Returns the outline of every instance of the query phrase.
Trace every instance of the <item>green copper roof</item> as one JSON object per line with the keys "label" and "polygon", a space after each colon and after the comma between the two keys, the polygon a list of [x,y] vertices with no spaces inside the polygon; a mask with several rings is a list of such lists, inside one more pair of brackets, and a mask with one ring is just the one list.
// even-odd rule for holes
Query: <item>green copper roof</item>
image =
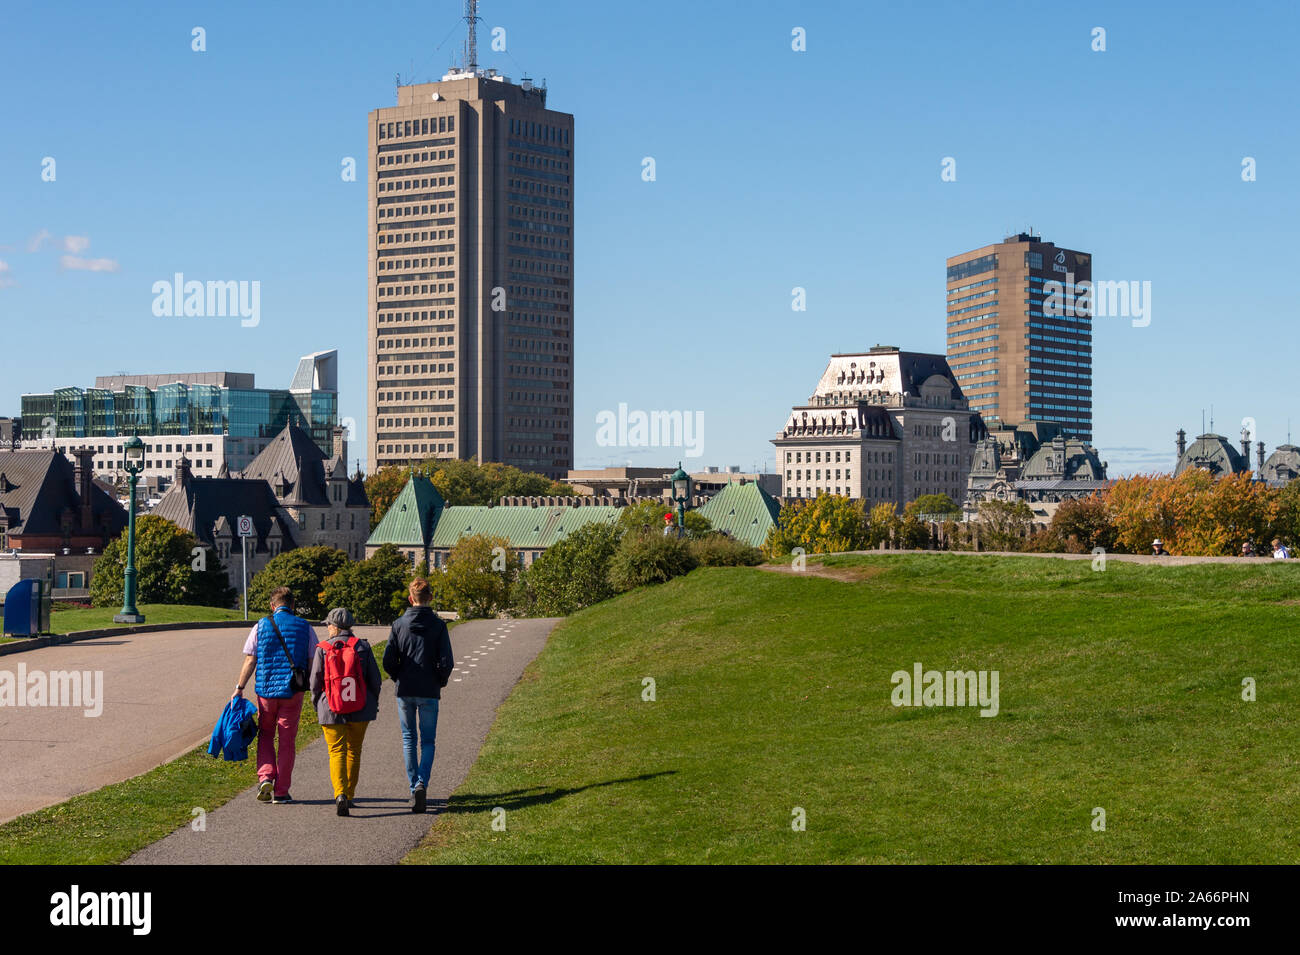
{"label": "green copper roof", "polygon": [[445,508],[445,502],[430,480],[422,475],[413,475],[367,540],[367,546],[376,546],[388,543],[406,547],[427,546],[437,524],[439,515]]}
{"label": "green copper roof", "polygon": [[708,519],[715,530],[723,531],[735,538],[756,547],[762,547],[770,529],[777,521],[780,505],[755,482],[729,484],[698,509],[698,513]]}
{"label": "green copper roof", "polygon": [[621,508],[603,505],[581,506],[547,506],[511,505],[491,506],[474,505],[470,506],[451,506],[443,509],[430,543],[433,548],[450,549],[463,537],[479,535],[500,536],[508,540],[512,548],[523,550],[548,548],[579,527],[592,522],[611,524],[617,521]]}

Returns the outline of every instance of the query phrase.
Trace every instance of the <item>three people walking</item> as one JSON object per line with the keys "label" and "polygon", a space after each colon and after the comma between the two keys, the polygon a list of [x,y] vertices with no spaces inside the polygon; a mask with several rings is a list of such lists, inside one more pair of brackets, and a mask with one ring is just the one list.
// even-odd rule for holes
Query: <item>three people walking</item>
{"label": "three people walking", "polygon": [[[278,804],[293,802],[290,792],[295,756],[295,743],[305,691],[309,693],[328,748],[334,807],[338,816],[348,816],[354,804],[359,776],[362,746],[369,724],[377,718],[383,678],[370,643],[352,633],[356,621],[346,608],[335,608],[326,616],[327,638],[320,642],[310,623],[295,615],[291,590],[282,586],[271,593],[270,612],[251,629],[243,648],[244,660],[231,701],[240,698],[255,672],[258,717],[257,758],[258,801]],[[455,666],[447,627],[432,607],[432,589],[426,579],[416,578],[408,587],[409,610],[392,625],[382,664],[395,683],[412,813],[426,812],[428,785],[433,763],[440,696]]]}

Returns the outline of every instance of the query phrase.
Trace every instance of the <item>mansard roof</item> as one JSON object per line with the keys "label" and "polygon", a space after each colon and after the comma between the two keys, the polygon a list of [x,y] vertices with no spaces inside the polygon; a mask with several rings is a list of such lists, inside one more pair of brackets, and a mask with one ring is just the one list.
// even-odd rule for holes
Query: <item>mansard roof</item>
{"label": "mansard roof", "polygon": [[1215,476],[1243,473],[1249,469],[1249,464],[1224,436],[1212,433],[1208,433],[1197,437],[1179,459],[1175,471],[1176,476],[1191,468],[1200,468],[1208,471]]}

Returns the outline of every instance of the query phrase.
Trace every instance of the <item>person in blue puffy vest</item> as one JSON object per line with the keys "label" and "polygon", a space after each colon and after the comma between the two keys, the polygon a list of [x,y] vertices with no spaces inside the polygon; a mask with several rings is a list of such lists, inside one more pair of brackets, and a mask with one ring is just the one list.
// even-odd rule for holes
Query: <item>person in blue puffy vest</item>
{"label": "person in blue puffy vest", "polygon": [[[243,649],[245,659],[232,700],[241,697],[251,675],[256,671],[259,725],[257,755],[259,784],[256,798],[261,802],[292,803],[290,788],[295,758],[295,744],[307,675],[319,639],[310,624],[293,613],[294,606],[291,591],[285,586],[272,591],[270,603],[271,615],[261,619],[249,634]],[[300,671],[303,685],[295,688],[295,670]]]}

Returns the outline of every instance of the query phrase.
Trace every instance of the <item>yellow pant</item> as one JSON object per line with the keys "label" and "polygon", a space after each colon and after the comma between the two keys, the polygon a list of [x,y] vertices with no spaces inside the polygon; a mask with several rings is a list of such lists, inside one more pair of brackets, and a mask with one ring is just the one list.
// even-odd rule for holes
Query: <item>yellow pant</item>
{"label": "yellow pant", "polygon": [[343,724],[325,725],[322,728],[329,752],[329,764],[335,799],[344,795],[350,800],[354,798],[358,780],[362,745],[369,722],[355,722]]}

